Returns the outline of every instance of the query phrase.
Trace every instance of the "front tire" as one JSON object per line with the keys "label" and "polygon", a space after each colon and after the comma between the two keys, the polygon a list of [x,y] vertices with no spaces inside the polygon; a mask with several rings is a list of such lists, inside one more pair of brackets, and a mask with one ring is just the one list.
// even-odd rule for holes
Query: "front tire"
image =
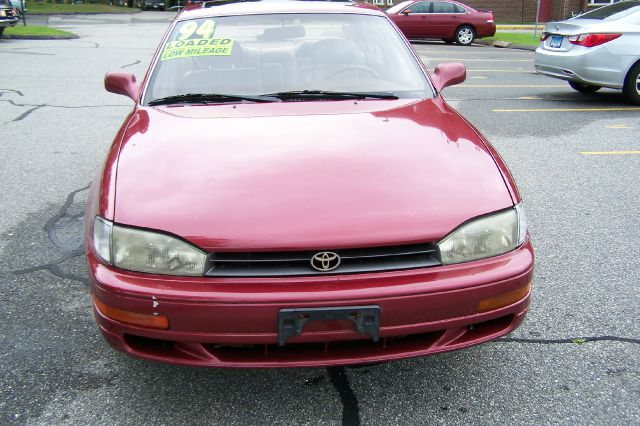
{"label": "front tire", "polygon": [[601,86],[598,86],[582,83],[572,81],[568,81],[569,85],[575,90],[582,93],[593,93],[601,89]]}
{"label": "front tire", "polygon": [[624,96],[631,102],[637,105],[640,105],[640,62],[637,62],[631,69],[627,75],[623,89]]}
{"label": "front tire", "polygon": [[5,27],[0,27],[0,38],[2,38]]}
{"label": "front tire", "polygon": [[457,44],[464,46],[468,46],[472,44],[475,39],[475,31],[472,27],[467,25],[463,25],[456,30],[454,37]]}

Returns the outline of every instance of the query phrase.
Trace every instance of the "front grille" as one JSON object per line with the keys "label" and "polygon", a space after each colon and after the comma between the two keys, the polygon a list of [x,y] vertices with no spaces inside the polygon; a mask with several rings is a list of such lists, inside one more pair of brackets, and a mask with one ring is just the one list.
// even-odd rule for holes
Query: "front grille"
{"label": "front grille", "polygon": [[208,261],[210,265],[205,275],[213,277],[266,277],[289,276],[305,276],[335,274],[349,274],[423,268],[441,265],[437,245],[430,243],[398,246],[345,249],[327,250],[340,256],[340,265],[335,269],[325,272],[318,271],[311,266],[311,258],[321,251],[257,252],[218,252],[210,255]]}

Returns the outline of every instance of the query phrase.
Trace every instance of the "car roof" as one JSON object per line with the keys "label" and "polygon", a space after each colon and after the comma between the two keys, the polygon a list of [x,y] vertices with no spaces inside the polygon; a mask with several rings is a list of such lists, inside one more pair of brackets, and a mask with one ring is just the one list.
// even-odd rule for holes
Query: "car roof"
{"label": "car roof", "polygon": [[307,0],[244,0],[234,1],[225,0],[204,2],[202,7],[187,6],[177,18],[179,21],[190,19],[217,16],[249,15],[260,14],[295,13],[343,13],[385,16],[384,12],[375,6],[362,2],[345,1]]}

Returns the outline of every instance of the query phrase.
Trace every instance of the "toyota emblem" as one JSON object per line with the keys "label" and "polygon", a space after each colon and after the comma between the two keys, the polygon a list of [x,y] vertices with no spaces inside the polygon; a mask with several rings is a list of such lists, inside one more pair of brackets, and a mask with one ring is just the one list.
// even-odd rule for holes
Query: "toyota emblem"
{"label": "toyota emblem", "polygon": [[331,252],[319,252],[312,256],[310,263],[312,267],[316,270],[322,272],[326,272],[331,271],[337,268],[341,264],[341,259],[337,253]]}

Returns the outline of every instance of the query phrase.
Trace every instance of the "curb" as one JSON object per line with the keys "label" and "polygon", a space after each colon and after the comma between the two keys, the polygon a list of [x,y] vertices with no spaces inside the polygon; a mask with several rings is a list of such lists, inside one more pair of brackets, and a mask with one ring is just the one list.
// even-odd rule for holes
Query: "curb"
{"label": "curb", "polygon": [[0,40],[9,39],[37,40],[61,40],[76,39],[81,38],[75,34],[71,34],[67,36],[63,35],[56,36],[36,35],[8,35],[4,34],[0,39]]}
{"label": "curb", "polygon": [[71,33],[68,35],[58,35],[30,34],[3,34],[0,40],[11,40],[9,39],[18,40],[70,40],[80,38],[80,36],[76,34]]}
{"label": "curb", "polygon": [[[493,41],[484,40],[480,39],[477,39],[472,43],[476,45],[481,45],[489,47],[502,48],[521,50],[534,51],[536,50],[537,46],[522,45],[499,40]],[[410,44],[431,44],[434,40],[437,41],[436,39],[431,40],[419,39],[409,39]]]}
{"label": "curb", "polygon": [[475,40],[474,43],[497,48],[505,48],[512,49],[521,50],[536,51],[537,46],[522,45],[503,41],[499,40],[495,41]]}
{"label": "curb", "polygon": [[[535,30],[536,26],[534,25],[496,25],[496,29],[499,30]],[[544,24],[537,26],[538,31],[539,30],[543,30],[544,28]]]}
{"label": "curb", "polygon": [[106,14],[117,15],[123,15],[140,13],[142,10],[134,10],[136,11],[116,12],[70,12],[48,13],[30,13],[28,12],[25,14],[27,18],[32,17],[44,17],[61,16],[84,15],[102,15]]}

